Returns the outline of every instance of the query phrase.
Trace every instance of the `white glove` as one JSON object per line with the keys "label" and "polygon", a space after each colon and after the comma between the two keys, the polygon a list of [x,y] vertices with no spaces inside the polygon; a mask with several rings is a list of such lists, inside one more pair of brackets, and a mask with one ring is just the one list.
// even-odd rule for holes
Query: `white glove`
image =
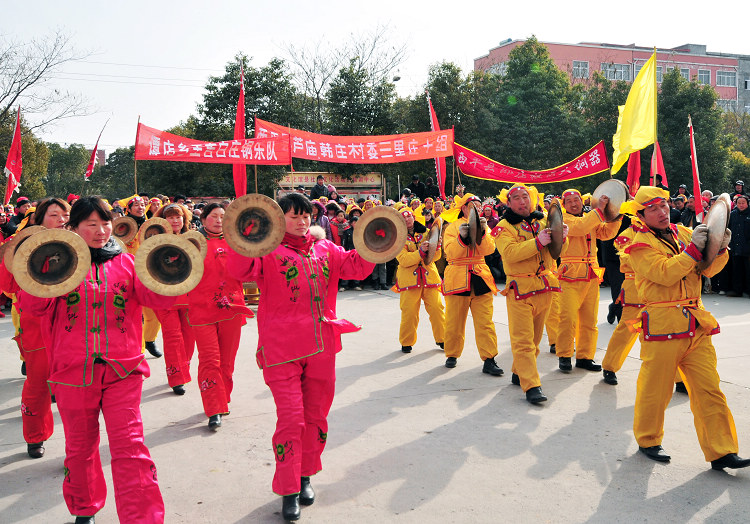
{"label": "white glove", "polygon": [[469,233],[470,229],[468,223],[464,223],[458,226],[458,228],[460,237],[465,241],[469,239]]}
{"label": "white glove", "polygon": [[707,242],[708,236],[708,227],[704,224],[699,224],[693,231],[691,239],[691,243],[694,244],[699,251],[703,252]]}
{"label": "white glove", "polygon": [[549,228],[541,230],[537,238],[539,242],[542,246],[547,246],[551,241],[551,232]]}
{"label": "white glove", "polygon": [[720,251],[728,247],[731,240],[732,235],[732,231],[728,228],[724,231],[724,235],[720,245]]}

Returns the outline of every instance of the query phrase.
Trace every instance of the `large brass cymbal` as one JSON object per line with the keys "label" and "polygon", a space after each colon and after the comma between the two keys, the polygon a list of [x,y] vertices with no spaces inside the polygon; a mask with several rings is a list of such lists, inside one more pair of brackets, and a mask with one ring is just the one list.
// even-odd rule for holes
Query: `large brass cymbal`
{"label": "large brass cymbal", "polygon": [[18,285],[31,295],[44,298],[51,298],[65,295],[78,287],[84,279],[91,266],[90,251],[84,240],[73,232],[61,229],[48,229],[35,233],[19,246],[13,258],[12,272]]}
{"label": "large brass cymbal", "polygon": [[180,235],[167,234],[158,234],[147,238],[140,246],[135,256],[135,268],[137,276],[146,287],[158,294],[168,296],[178,296],[192,291],[202,279],[204,269],[203,260],[199,252],[191,242]]}
{"label": "large brass cymbal", "polygon": [[231,248],[239,254],[249,257],[262,257],[271,252],[279,246],[284,237],[286,230],[286,223],[284,214],[276,201],[264,195],[258,194],[248,194],[240,197],[235,200],[227,207],[222,226],[225,239]]}
{"label": "large brass cymbal", "polygon": [[[731,199],[727,193],[722,193],[716,200],[709,210],[704,222],[708,229],[708,236],[706,244],[703,251],[703,258],[699,265],[701,269],[708,267],[714,260],[718,254],[720,245],[728,226],[731,207]],[[700,205],[698,198],[696,198],[696,205]]]}
{"label": "large brass cymbal", "polygon": [[612,178],[601,183],[594,191],[591,197],[591,208],[594,209],[598,207],[598,203],[600,196],[607,196],[609,201],[603,212],[606,222],[611,222],[616,220],[620,214],[620,208],[622,204],[628,200],[630,196],[628,188],[626,184],[620,180]]}
{"label": "large brass cymbal", "polygon": [[33,225],[35,226],[26,226],[25,228],[11,237],[11,239],[2,246],[4,266],[11,272],[13,265],[13,258],[15,253],[22,243],[26,241],[29,236],[47,229],[42,226]]}
{"label": "large brass cymbal", "polygon": [[391,207],[383,206],[377,206],[364,213],[355,226],[353,236],[354,247],[362,258],[373,263],[384,263],[394,258],[404,247],[408,233],[405,220],[401,214]]}
{"label": "large brass cymbal", "polygon": [[194,230],[190,230],[180,235],[184,238],[189,241],[198,249],[200,253],[201,259],[205,259],[207,252],[207,242],[206,238],[202,234]]}
{"label": "large brass cymbal", "polygon": [[113,229],[112,230],[112,235],[118,239],[124,244],[131,242],[135,238],[138,233],[138,227],[135,219],[129,216],[122,216],[114,219],[112,222]]}
{"label": "large brass cymbal", "polygon": [[139,244],[142,244],[144,241],[152,236],[162,234],[171,234],[172,230],[171,226],[167,220],[160,217],[153,217],[147,220],[143,223],[138,231]]}
{"label": "large brass cymbal", "polygon": [[553,198],[550,204],[547,220],[547,225],[551,233],[551,241],[548,247],[549,252],[553,259],[558,259],[561,253],[564,241],[563,236],[563,228],[564,224],[563,219],[563,215],[560,202],[557,198]]}

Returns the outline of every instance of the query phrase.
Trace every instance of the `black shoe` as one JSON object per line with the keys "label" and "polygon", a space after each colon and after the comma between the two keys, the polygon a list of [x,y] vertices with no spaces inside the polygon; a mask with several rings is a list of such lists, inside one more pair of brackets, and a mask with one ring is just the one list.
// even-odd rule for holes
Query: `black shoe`
{"label": "black shoe", "polygon": [[520,379],[518,375],[514,373],[512,373],[511,379],[511,383],[514,385],[520,386]]}
{"label": "black shoe", "polygon": [[687,388],[686,387],[684,383],[680,381],[675,383],[675,391],[681,393],[688,394]]}
{"label": "black shoe", "polygon": [[145,344],[145,348],[150,354],[156,358],[160,358],[163,354],[161,350],[158,349],[155,343],[155,341],[146,341]]}
{"label": "black shoe", "polygon": [[42,458],[44,455],[45,449],[42,442],[38,443],[27,444],[27,451],[28,455],[32,458]]}
{"label": "black shoe", "polygon": [[404,353],[411,353],[412,349],[412,346],[401,346],[401,351]]}
{"label": "black shoe", "polygon": [[717,470],[722,470],[725,468],[735,469],[742,468],[750,466],[750,459],[744,459],[740,457],[735,453],[731,453],[711,462],[712,469]]}
{"label": "black shoe", "polygon": [[220,414],[216,414],[209,417],[208,427],[213,431],[217,431],[221,426],[222,425],[221,416]]}
{"label": "black shoe", "polygon": [[93,516],[78,516],[77,518],[76,516],[75,524],[95,524],[95,517]]}
{"label": "black shoe", "polygon": [[610,324],[614,324],[617,319],[616,318],[616,314],[610,308],[610,310],[608,313],[606,318],[608,323]]}
{"label": "black shoe", "polygon": [[494,376],[502,376],[504,372],[495,362],[494,358],[489,358],[485,360],[484,359],[484,363],[482,372]]}
{"label": "black shoe", "polygon": [[292,495],[287,495],[283,496],[282,511],[282,517],[287,521],[294,521],[299,520],[301,514],[299,500],[299,494],[294,494]]}
{"label": "black shoe", "polygon": [[444,342],[436,342],[436,345],[442,349],[444,350]]}
{"label": "black shoe", "polygon": [[603,369],[603,381],[607,384],[613,385],[617,385],[618,383],[617,377],[615,372],[611,371],[605,369],[604,371]]}
{"label": "black shoe", "polygon": [[537,386],[538,387],[533,387],[526,391],[526,400],[532,404],[536,404],[547,401],[547,397],[543,393],[541,387]]}
{"label": "black shoe", "polygon": [[551,344],[549,350],[550,353],[555,354],[556,352],[556,344]]}
{"label": "black shoe", "polygon": [[601,371],[602,369],[601,365],[597,364],[591,359],[576,359],[575,367],[597,372]]}
{"label": "black shoe", "polygon": [[559,357],[559,369],[564,372],[568,372],[572,371],[571,357]]}
{"label": "black shoe", "polygon": [[660,462],[669,462],[671,458],[663,449],[661,445],[652,446],[644,448],[639,446],[639,451],[649,458],[655,461]]}
{"label": "black shoe", "polygon": [[449,357],[446,359],[445,366],[447,368],[455,368],[457,363],[457,359],[454,357]]}
{"label": "black shoe", "polygon": [[310,481],[310,477],[301,477],[301,488],[299,496],[299,504],[308,506],[313,504],[315,499],[315,493],[311,485]]}
{"label": "black shoe", "polygon": [[186,392],[184,385],[179,385],[172,387],[174,394],[175,394],[180,396],[185,394]]}
{"label": "black shoe", "polygon": [[27,374],[26,366],[26,362],[24,361],[21,366],[21,374],[24,376],[28,375]]}
{"label": "black shoe", "polygon": [[50,396],[51,403],[56,403],[56,398],[54,394]]}

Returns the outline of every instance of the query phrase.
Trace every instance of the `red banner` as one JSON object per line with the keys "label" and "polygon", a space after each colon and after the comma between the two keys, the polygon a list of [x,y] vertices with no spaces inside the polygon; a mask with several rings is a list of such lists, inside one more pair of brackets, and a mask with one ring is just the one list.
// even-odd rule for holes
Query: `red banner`
{"label": "red banner", "polygon": [[568,163],[549,170],[535,171],[524,170],[507,166],[497,162],[456,143],[453,147],[454,151],[454,158],[462,172],[470,176],[481,179],[512,183],[547,183],[567,181],[593,175],[609,169],[604,141],[600,141],[597,145]]}
{"label": "red banner", "polygon": [[[439,189],[440,197],[442,200],[446,200],[445,189],[445,184],[446,162],[444,157],[440,158],[435,158],[436,174],[437,185]],[[427,97],[432,131],[440,130],[439,123],[428,93],[427,91]]]}
{"label": "red banner", "polygon": [[255,117],[255,138],[274,137],[288,137],[292,157],[312,160],[341,163],[374,164],[399,162],[439,158],[453,155],[453,130],[392,135],[364,136],[336,136],[311,133],[264,121]]}
{"label": "red banner", "polygon": [[139,124],[136,141],[135,154],[135,160],[154,160],[233,164],[282,165],[290,165],[289,145],[288,141],[275,138],[232,140],[217,142],[207,142],[186,138],[165,132]]}
{"label": "red banner", "polygon": [[[244,70],[241,65],[240,91],[236,113],[234,135],[234,140],[245,140],[245,102],[244,79]],[[236,198],[247,194],[247,169],[246,165],[238,164],[233,164],[233,178]]]}
{"label": "red banner", "polygon": [[13,192],[17,192],[20,185],[20,181],[22,173],[22,142],[20,122],[20,105],[17,112],[17,120],[4,171],[8,178],[6,188],[3,204],[7,206]]}

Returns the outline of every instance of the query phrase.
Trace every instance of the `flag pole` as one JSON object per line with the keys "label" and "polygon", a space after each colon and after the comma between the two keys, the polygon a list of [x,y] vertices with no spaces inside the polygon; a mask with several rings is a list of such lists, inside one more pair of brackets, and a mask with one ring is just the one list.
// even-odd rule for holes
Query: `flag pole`
{"label": "flag pole", "polygon": [[[138,194],[137,185],[137,161],[134,153],[134,184],[135,192],[136,196]],[[138,134],[140,130],[140,116],[139,114],[138,119],[136,142],[136,147],[137,149],[138,135]]]}
{"label": "flag pole", "polygon": [[257,164],[255,164],[254,167],[255,186],[255,192],[257,195],[258,191],[258,187],[257,168]]}

